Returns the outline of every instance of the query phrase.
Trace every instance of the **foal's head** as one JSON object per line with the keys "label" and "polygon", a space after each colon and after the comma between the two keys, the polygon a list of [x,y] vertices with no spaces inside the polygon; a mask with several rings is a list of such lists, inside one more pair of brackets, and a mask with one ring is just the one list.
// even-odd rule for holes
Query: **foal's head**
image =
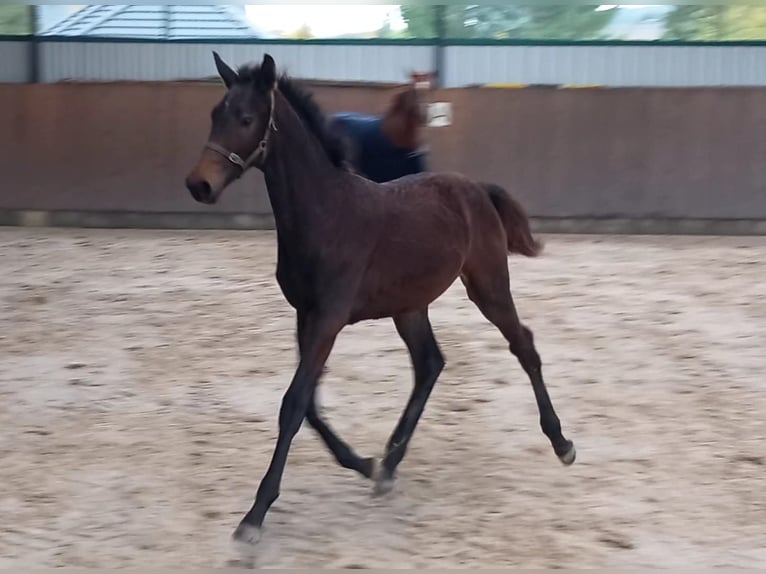
{"label": "foal's head", "polygon": [[276,64],[270,54],[265,54],[259,67],[244,78],[230,67],[214,51],[214,59],[217,70],[227,89],[227,93],[213,109],[211,114],[212,124],[207,143],[196,165],[186,178],[186,185],[195,200],[208,204],[215,203],[226,186],[239,177],[251,166],[261,168],[268,152],[269,140],[274,127],[274,93],[277,82]]}

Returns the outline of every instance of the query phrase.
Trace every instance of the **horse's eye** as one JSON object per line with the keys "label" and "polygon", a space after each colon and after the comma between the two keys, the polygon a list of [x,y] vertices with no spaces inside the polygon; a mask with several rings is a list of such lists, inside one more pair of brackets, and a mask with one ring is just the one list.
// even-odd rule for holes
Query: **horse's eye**
{"label": "horse's eye", "polygon": [[249,116],[243,116],[240,121],[242,126],[245,127],[249,127],[253,122],[253,117]]}

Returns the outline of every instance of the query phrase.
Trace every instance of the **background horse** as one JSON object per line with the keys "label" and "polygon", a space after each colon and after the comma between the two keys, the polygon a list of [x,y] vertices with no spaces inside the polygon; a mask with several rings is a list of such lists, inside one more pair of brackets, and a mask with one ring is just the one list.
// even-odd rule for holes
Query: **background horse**
{"label": "background horse", "polygon": [[[261,64],[242,67],[235,72],[215,54],[216,66],[228,90],[212,112],[212,127],[200,157],[185,182],[195,200],[214,205],[225,188],[252,165],[263,171],[277,229],[277,281],[288,303],[295,309],[299,363],[279,409],[279,434],[272,459],[258,489],[254,503],[233,534],[238,541],[255,542],[269,508],[277,498],[291,443],[305,419],[314,428],[340,465],[375,481],[376,493],[389,490],[445,361],[431,327],[428,307],[460,277],[470,299],[502,334],[530,380],[538,406],[541,427],[563,464],[575,462],[575,446],[561,434],[561,426],[543,381],[541,362],[530,330],[519,320],[509,285],[508,252],[534,257],[542,247],[532,236],[525,211],[503,188],[478,182],[458,174],[423,173],[380,185],[347,170],[343,146],[311,95],[286,76],[277,77],[275,61],[266,53]],[[390,317],[409,352],[414,372],[414,388],[380,460],[360,457],[327,425],[316,404],[316,388],[338,334],[348,324]]]}
{"label": "background horse", "polygon": [[427,119],[425,103],[420,101],[422,92],[432,87],[432,75],[426,72],[412,72],[410,76],[411,82],[406,88],[397,92],[383,115],[376,115],[348,112],[337,113],[330,116],[331,129],[338,130],[347,143],[349,160],[356,172],[373,181],[381,183],[393,180],[403,176],[427,171],[427,149],[423,141],[422,131]]}

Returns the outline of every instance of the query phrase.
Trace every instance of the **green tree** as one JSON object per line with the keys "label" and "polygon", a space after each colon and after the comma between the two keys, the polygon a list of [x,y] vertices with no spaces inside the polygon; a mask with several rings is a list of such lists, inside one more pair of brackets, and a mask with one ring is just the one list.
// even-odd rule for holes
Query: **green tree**
{"label": "green tree", "polygon": [[[508,5],[450,5],[445,8],[445,16],[447,36],[451,38],[512,38],[521,39],[560,40],[594,39],[602,37],[604,30],[613,17],[613,11],[596,11],[594,6],[548,6]],[[402,16],[408,26],[408,34],[413,37],[432,37],[436,35],[434,10],[432,6],[402,5]]]}
{"label": "green tree", "polygon": [[517,37],[523,39],[562,40],[590,40],[603,38],[607,27],[613,19],[615,12],[611,10],[605,11],[596,11],[594,6],[550,6],[525,7],[526,13],[523,24],[519,27]]}
{"label": "green tree", "polygon": [[699,41],[713,41],[721,39],[722,24],[726,6],[699,6],[687,5],[685,6],[677,6],[666,18],[663,39],[670,40]]}
{"label": "green tree", "polygon": [[293,32],[285,35],[284,38],[295,39],[309,39],[313,38],[313,34],[311,29],[309,25],[305,23]]}
{"label": "green tree", "polygon": [[666,31],[663,38],[670,40],[701,41],[719,41],[766,40],[766,7],[755,5],[731,5],[729,6],[678,6],[666,17]]}
{"label": "green tree", "polygon": [[[519,12],[517,7],[467,5],[446,5],[444,9],[446,35],[451,38],[491,38],[503,33],[518,25]],[[407,5],[401,7],[402,17],[407,24],[407,32],[412,37],[433,37],[437,36],[435,7],[426,5]]]}
{"label": "green tree", "polygon": [[722,33],[727,40],[766,40],[766,7],[753,5],[741,5],[727,7],[726,16],[723,23],[723,29]]}
{"label": "green tree", "polygon": [[[402,18],[407,25],[407,36],[414,38],[431,38],[436,36],[435,19],[435,15],[434,6],[414,4],[408,4],[400,7]],[[446,11],[454,11],[454,7],[449,6]]]}
{"label": "green tree", "polygon": [[526,18],[525,7],[485,5],[470,5],[466,6],[457,6],[455,11],[446,20],[446,28],[447,36],[451,38],[495,38],[514,37],[516,32],[525,24]]}
{"label": "green tree", "polygon": [[5,35],[24,35],[33,33],[32,20],[32,13],[31,6],[23,5],[5,5],[0,7],[0,34]]}

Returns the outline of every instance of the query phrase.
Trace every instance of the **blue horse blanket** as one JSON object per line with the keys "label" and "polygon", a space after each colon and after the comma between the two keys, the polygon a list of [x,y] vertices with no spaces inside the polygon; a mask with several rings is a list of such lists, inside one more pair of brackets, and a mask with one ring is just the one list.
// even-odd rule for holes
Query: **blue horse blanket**
{"label": "blue horse blanket", "polygon": [[390,181],[406,175],[419,173],[427,170],[425,150],[419,150],[411,151],[400,148],[389,141],[382,130],[382,117],[349,112],[335,114],[331,116],[334,127],[351,140],[353,147],[352,163],[358,172],[366,178],[379,183]]}

